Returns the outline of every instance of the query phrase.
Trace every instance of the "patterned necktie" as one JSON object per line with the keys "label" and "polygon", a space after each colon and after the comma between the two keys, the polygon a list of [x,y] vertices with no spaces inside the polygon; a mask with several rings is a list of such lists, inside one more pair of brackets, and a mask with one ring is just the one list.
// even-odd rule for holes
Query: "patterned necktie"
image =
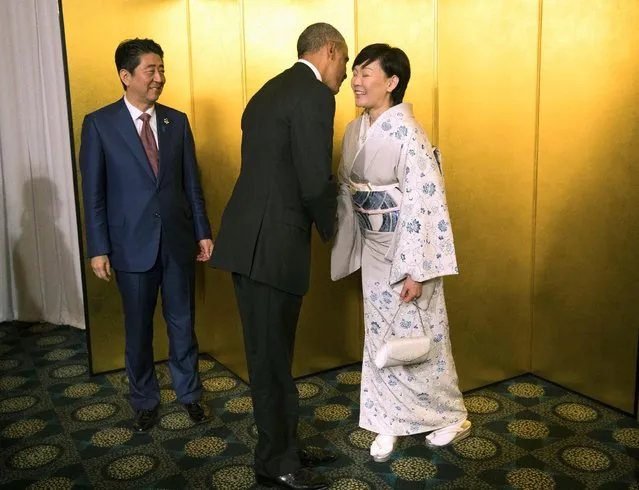
{"label": "patterned necktie", "polygon": [[140,133],[140,137],[148,159],[154,174],[157,178],[159,167],[159,161],[158,150],[155,138],[149,122],[151,117],[151,115],[147,113],[143,113],[137,118],[143,121],[142,129]]}

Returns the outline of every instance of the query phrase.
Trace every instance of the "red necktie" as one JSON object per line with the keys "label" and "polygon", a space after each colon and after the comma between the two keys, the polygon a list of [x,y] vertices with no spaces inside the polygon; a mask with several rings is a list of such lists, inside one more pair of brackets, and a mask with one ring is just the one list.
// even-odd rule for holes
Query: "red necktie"
{"label": "red necktie", "polygon": [[139,116],[139,119],[143,121],[142,129],[140,133],[140,137],[148,159],[154,174],[157,178],[159,167],[159,163],[158,150],[155,138],[149,122],[152,115],[144,113]]}

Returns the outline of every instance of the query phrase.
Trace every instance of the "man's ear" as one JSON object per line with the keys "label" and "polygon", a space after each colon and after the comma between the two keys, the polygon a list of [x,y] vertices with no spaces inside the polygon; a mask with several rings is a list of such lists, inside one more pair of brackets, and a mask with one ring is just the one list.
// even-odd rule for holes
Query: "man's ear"
{"label": "man's ear", "polygon": [[122,68],[119,72],[119,76],[122,83],[127,87],[130,85],[130,80],[131,74],[126,69]]}
{"label": "man's ear", "polygon": [[337,47],[335,42],[329,42],[327,44],[329,59],[333,60],[335,58],[337,50]]}

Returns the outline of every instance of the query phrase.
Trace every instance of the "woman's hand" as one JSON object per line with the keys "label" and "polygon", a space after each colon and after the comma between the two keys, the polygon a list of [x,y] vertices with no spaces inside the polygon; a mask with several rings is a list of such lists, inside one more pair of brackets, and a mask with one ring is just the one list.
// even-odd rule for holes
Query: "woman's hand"
{"label": "woman's hand", "polygon": [[409,275],[404,281],[403,287],[400,295],[400,299],[404,302],[407,303],[414,300],[419,298],[422,293],[422,283],[414,281]]}

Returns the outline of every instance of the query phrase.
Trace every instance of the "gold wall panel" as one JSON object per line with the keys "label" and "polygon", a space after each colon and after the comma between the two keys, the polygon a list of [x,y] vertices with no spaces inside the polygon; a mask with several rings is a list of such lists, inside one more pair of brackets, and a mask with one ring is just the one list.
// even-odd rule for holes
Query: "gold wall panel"
{"label": "gold wall panel", "polygon": [[637,156],[639,152],[639,30],[639,4],[636,0],[567,2],[545,0],[543,10],[539,142],[539,158],[533,351],[533,371],[553,381],[629,412],[633,411],[636,383],[635,376],[639,327],[637,304],[639,224]]}
{"label": "gold wall panel", "polygon": [[[214,237],[219,227],[222,213],[232,190],[240,169],[241,115],[244,108],[242,24],[241,2],[237,0],[189,0],[190,33],[192,56],[192,79],[194,114],[192,120],[204,194]],[[196,322],[202,333],[199,337],[200,351],[209,353],[217,360],[246,379],[247,374],[241,325],[236,305],[233,286],[230,274],[206,266],[204,272],[198,279],[198,295],[196,305]]]}
{"label": "gold wall panel", "polygon": [[[293,371],[296,376],[312,373],[361,360],[362,350],[362,325],[360,281],[358,274],[333,284],[330,278],[330,247],[322,243],[314,232],[312,254],[311,288],[303,303],[297,336]],[[349,56],[353,60],[354,42],[354,11],[351,4],[345,5],[341,0],[307,0],[303,2],[291,0],[271,0],[267,1],[244,1],[245,80],[248,100],[270,78],[292,65],[297,60],[296,45],[298,36],[306,26],[316,22],[328,22],[340,31],[344,36],[349,48]],[[341,151],[341,142],[345,127],[354,117],[355,111],[349,78],[343,84],[337,98],[334,138],[334,167],[336,171]]]}
{"label": "gold wall panel", "polygon": [[[352,61],[359,50],[372,43],[386,43],[399,48],[406,52],[411,64],[411,78],[404,98],[405,102],[412,103],[415,115],[433,141],[433,131],[434,83],[435,30],[434,18],[434,0],[409,0],[390,2],[386,0],[357,0],[356,46],[353,50]],[[351,61],[348,72],[350,76]]]}
{"label": "gold wall panel", "polygon": [[438,1],[438,31],[439,141],[443,156],[448,200],[455,237],[460,275],[445,279],[453,350],[463,389],[468,389],[530,371],[531,299],[531,251],[534,179],[535,127],[538,20],[537,2],[521,0]]}
{"label": "gold wall panel", "polygon": [[[160,102],[184,111],[191,118],[190,72],[187,27],[187,2],[171,0],[93,0],[89,2],[82,0],[62,0],[64,21],[76,158],[79,151],[82,122],[85,115],[122,97],[123,93],[114,61],[115,48],[122,39],[137,37],[151,37],[164,49],[167,81]],[[94,277],[87,258],[83,256],[85,269],[92,371],[97,373],[124,367],[124,330],[121,303],[115,279],[108,284]],[[157,360],[167,358],[168,342],[165,328],[159,307],[156,313],[154,351]]]}

